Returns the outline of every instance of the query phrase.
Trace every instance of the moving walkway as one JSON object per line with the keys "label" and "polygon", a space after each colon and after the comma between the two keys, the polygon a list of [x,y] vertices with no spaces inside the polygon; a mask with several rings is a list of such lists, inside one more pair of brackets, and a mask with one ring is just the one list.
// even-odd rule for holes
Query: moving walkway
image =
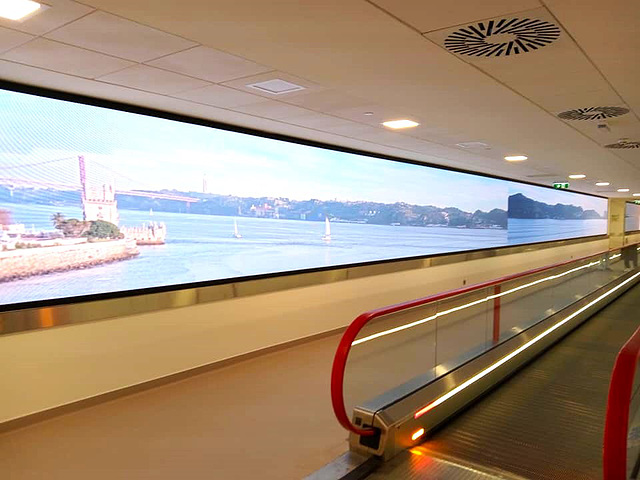
{"label": "moving walkway", "polygon": [[[332,402],[338,422],[349,431],[351,456],[368,460],[355,463],[349,478],[358,478],[358,472],[367,472],[380,465],[369,478],[601,478],[603,436],[609,379],[617,352],[638,326],[637,310],[640,303],[640,287],[605,309],[601,310],[640,281],[640,272],[622,259],[639,248],[635,245],[625,247],[625,251],[608,251],[362,314],[348,327],[337,350],[332,371]],[[629,463],[619,455],[622,448],[626,451],[627,431],[640,432],[640,428],[619,421],[612,435],[609,463],[619,470],[617,476],[605,470],[605,479],[629,478],[638,452],[630,451]],[[619,420],[623,410],[635,412],[631,366],[625,369],[621,399],[608,417]],[[626,364],[636,366],[633,350]]]}

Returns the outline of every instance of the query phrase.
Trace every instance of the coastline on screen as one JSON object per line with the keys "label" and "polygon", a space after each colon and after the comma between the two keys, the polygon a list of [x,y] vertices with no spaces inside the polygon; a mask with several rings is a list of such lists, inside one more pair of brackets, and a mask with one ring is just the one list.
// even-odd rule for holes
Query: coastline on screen
{"label": "coastline on screen", "polygon": [[605,234],[607,199],[523,184],[500,179],[333,150],[220,129],[0,89],[0,305],[100,294],[388,260],[594,235]]}

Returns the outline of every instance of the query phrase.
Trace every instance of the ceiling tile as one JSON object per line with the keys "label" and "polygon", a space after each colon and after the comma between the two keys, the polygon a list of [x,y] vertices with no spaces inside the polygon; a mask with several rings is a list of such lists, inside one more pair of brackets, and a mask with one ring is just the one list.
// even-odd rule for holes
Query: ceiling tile
{"label": "ceiling tile", "polygon": [[392,145],[401,148],[423,153],[429,153],[430,148],[435,145],[433,143],[429,142],[416,138],[405,135],[399,134],[391,142]]}
{"label": "ceiling tile", "polygon": [[54,31],[45,36],[49,38],[96,51],[139,62],[147,61],[192,47],[196,46],[196,43],[101,11],[97,11],[89,15]]}
{"label": "ceiling tile", "polygon": [[358,135],[357,138],[379,144],[394,146],[396,141],[402,138],[401,134],[390,130],[388,130],[383,127],[380,127],[367,133]]}
{"label": "ceiling tile", "polygon": [[202,46],[194,48],[160,58],[148,63],[153,66],[217,83],[267,72],[273,69],[221,51]]}
{"label": "ceiling tile", "polygon": [[[605,2],[593,0],[547,0],[545,4],[572,35],[583,51],[606,77],[627,104],[640,114],[640,91],[638,80],[640,76],[640,62],[636,61],[640,48],[640,35],[638,35],[638,20],[640,16],[640,2],[633,0],[609,0]],[[598,34],[594,35],[595,30]]]}
{"label": "ceiling tile", "polygon": [[341,135],[352,138],[358,138],[363,135],[377,131],[377,128],[372,126],[362,124],[354,122],[348,122],[348,123],[340,125],[334,126],[328,126],[323,129],[329,132]]}
{"label": "ceiling tile", "polygon": [[[415,129],[411,129],[411,136],[419,138],[430,142],[453,146],[459,143],[477,140],[477,136],[468,133],[464,133],[455,129],[444,126],[422,125]],[[487,144],[491,142],[483,142]],[[494,147],[494,145],[490,145],[490,147]]]}
{"label": "ceiling tile", "polygon": [[131,66],[132,62],[56,42],[42,38],[38,38],[1,55],[3,59],[50,70],[88,78],[93,78],[113,72]]}
{"label": "ceiling tile", "polygon": [[[224,85],[241,90],[267,98],[282,101],[290,101],[292,98],[323,90],[325,89],[319,85],[304,79],[279,71],[272,71],[270,72],[234,80],[223,82]],[[248,85],[275,79],[280,79],[303,87],[305,89],[278,95],[271,94],[248,86]]]}
{"label": "ceiling tile", "polygon": [[168,95],[206,86],[208,83],[206,82],[163,70],[143,65],[136,65],[114,73],[97,79],[101,81],[134,88],[150,92]]}
{"label": "ceiling tile", "polygon": [[52,30],[79,18],[93,11],[93,8],[68,0],[46,0],[47,8],[40,11],[34,15],[21,22],[14,21],[0,18],[0,25],[24,32],[36,35],[42,35]]}
{"label": "ceiling tile", "polygon": [[546,95],[542,94],[537,97],[537,102],[547,110],[557,114],[562,112],[568,110],[598,106],[619,106],[622,102],[621,98],[610,88],[605,89],[573,92],[570,94],[564,93],[559,95],[551,89]]}
{"label": "ceiling tile", "polygon": [[311,113],[310,111],[302,108],[275,101],[268,100],[264,100],[257,103],[241,106],[233,109],[236,111],[262,117],[287,121],[287,119]]}
{"label": "ceiling tile", "polygon": [[6,28],[0,27],[0,53],[5,52],[13,48],[25,43],[34,38],[33,36],[25,33],[19,32],[12,30]]}
{"label": "ceiling tile", "polygon": [[332,116],[319,113],[312,113],[308,112],[307,114],[289,118],[286,121],[293,124],[305,127],[324,131],[328,131],[329,128],[334,128],[349,125],[353,124],[347,120]]}
{"label": "ceiling tile", "polygon": [[377,104],[369,103],[358,106],[344,106],[331,110],[332,114],[342,118],[348,119],[356,122],[366,124],[377,127],[383,122],[389,120],[414,117],[407,111],[402,112],[400,108],[391,108]]}
{"label": "ceiling tile", "polygon": [[[602,91],[607,90],[614,94],[601,74],[596,70],[588,59],[581,53],[576,45],[566,36],[558,40],[557,44],[530,54],[518,55],[512,58],[496,58],[491,62],[480,66],[493,76],[535,102],[542,105],[541,99],[551,96],[574,96],[581,94],[588,98],[588,92]],[[553,69],[548,68],[552,63]]]}
{"label": "ceiling tile", "polygon": [[283,98],[282,101],[318,111],[323,112],[331,112],[348,108],[361,108],[370,103],[369,101],[342,93],[341,91],[333,89],[318,91],[308,92],[289,98]]}
{"label": "ceiling tile", "polygon": [[99,98],[107,98],[114,101],[201,118],[206,118],[220,122],[266,131],[272,131],[279,133],[302,137],[307,130],[291,125],[272,120],[257,117],[211,106],[198,104],[180,99],[143,91],[114,84],[105,83],[93,80],[37,68],[0,59],[0,70],[4,79],[14,82]]}
{"label": "ceiling tile", "polygon": [[540,2],[536,0],[460,0],[453,2],[446,0],[431,0],[427,3],[423,0],[373,0],[374,3],[422,32],[426,32],[483,19],[535,8],[540,6]]}
{"label": "ceiling tile", "polygon": [[227,108],[242,106],[262,101],[261,97],[219,85],[210,85],[205,87],[182,92],[174,95],[175,97],[209,105]]}
{"label": "ceiling tile", "polygon": [[[640,139],[640,122],[636,116],[632,113],[628,113],[618,117],[609,118],[602,120],[562,120],[575,129],[580,131],[591,138],[600,145],[615,143],[621,138]],[[606,124],[609,129],[598,128],[599,125]]]}

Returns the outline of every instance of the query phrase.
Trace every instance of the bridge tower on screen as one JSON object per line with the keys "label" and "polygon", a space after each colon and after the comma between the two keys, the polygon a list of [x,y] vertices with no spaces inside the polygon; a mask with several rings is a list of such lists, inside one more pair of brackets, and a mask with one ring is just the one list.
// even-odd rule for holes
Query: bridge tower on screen
{"label": "bridge tower on screen", "polygon": [[104,183],[100,185],[92,185],[87,182],[86,168],[84,156],[78,156],[80,177],[82,189],[83,220],[88,221],[103,220],[118,225],[119,223],[119,216],[117,208],[117,202],[115,199],[115,188],[113,183]]}

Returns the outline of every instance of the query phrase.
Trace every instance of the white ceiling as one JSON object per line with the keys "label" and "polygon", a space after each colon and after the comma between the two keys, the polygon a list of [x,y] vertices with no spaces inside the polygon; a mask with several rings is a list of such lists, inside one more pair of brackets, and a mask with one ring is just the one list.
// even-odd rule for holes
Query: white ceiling
{"label": "white ceiling", "polygon": [[[626,187],[640,193],[640,150],[609,150],[602,147],[623,137],[640,141],[640,63],[636,61],[640,50],[640,3],[636,0],[460,0],[456,2],[437,0],[303,0],[173,1],[87,0],[82,4],[68,0],[44,0],[50,7],[23,22],[0,20],[0,78],[8,80],[119,101],[431,163],[451,166],[549,185],[574,173],[586,173],[588,179],[570,182],[576,190],[622,196],[611,189]],[[502,18],[536,18],[559,26],[561,35],[555,42],[531,52],[494,58],[482,58],[453,54],[442,45],[449,34],[467,25]],[[556,115],[562,111],[593,106],[623,106],[631,109],[630,114],[607,120],[610,131],[598,129],[596,121],[561,121]],[[275,77],[304,86],[305,90],[275,96],[246,86]],[[381,121],[407,117],[422,124],[414,129],[393,133],[380,125]],[[504,161],[503,156],[523,152],[531,158],[515,165]],[[457,147],[457,143],[474,141],[488,144],[491,149]],[[612,186],[600,190],[593,183],[606,179]]]}

